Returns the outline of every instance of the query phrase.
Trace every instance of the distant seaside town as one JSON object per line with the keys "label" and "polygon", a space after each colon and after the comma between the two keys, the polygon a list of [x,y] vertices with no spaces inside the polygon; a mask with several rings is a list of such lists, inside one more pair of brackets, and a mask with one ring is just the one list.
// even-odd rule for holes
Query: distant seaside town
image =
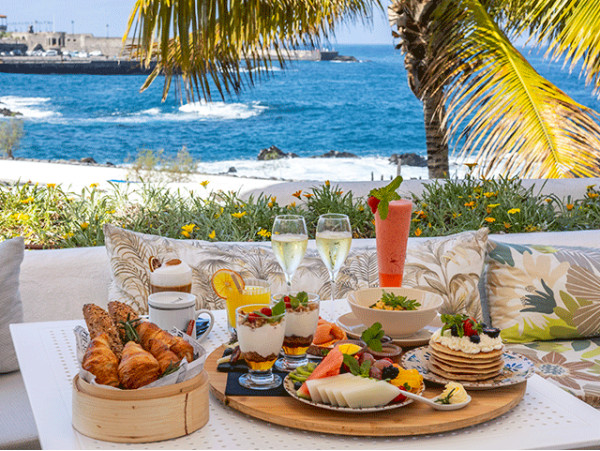
{"label": "distant seaside town", "polygon": [[[0,72],[17,73],[36,73],[40,74],[59,73],[73,73],[114,75],[149,73],[154,67],[141,68],[139,62],[130,60],[128,49],[133,43],[132,38],[124,42],[120,37],[98,37],[88,33],[46,32],[36,31],[31,24],[27,32],[8,32],[6,22],[6,16],[0,15]],[[288,59],[293,60],[322,61],[320,60],[356,61],[354,57],[338,55],[338,52],[325,50],[295,50],[288,55]]]}

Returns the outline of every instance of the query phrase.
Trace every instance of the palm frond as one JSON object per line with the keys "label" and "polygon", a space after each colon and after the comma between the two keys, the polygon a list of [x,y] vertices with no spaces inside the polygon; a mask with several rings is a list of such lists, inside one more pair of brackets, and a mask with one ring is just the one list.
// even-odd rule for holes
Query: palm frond
{"label": "palm frond", "polygon": [[511,43],[478,0],[465,0],[460,2],[446,1],[444,6],[436,10],[437,15],[432,33],[432,53],[437,57],[429,69],[426,90],[433,91],[445,88],[445,104],[448,110],[448,129],[457,148],[461,146],[461,157],[476,156],[478,161],[485,161],[485,175],[495,172],[524,177],[587,177],[600,175],[597,162],[600,157],[600,127],[597,113],[577,103],[558,88],[538,74]]}
{"label": "palm frond", "polygon": [[237,93],[247,84],[252,85],[258,78],[270,74],[274,59],[284,66],[290,50],[302,47],[316,48],[323,39],[328,39],[333,33],[336,25],[343,21],[367,20],[374,6],[381,8],[380,0],[331,0],[326,2],[306,0],[235,0],[136,0],[124,39],[133,28],[133,46],[134,56],[147,66],[156,59],[156,66],[141,90],[149,86],[158,74],[164,74],[163,101],[167,95],[172,77],[181,73],[189,99],[199,98],[210,99],[214,89],[222,96],[233,92]]}
{"label": "palm frond", "polygon": [[513,15],[515,20],[509,22],[516,33],[521,34],[527,31],[531,34],[531,39],[536,41],[539,46],[548,46],[546,54],[554,59],[564,59],[565,63],[570,65],[571,71],[581,62],[580,72],[586,77],[586,83],[594,86],[596,93],[600,95],[600,1],[593,0],[518,0]]}

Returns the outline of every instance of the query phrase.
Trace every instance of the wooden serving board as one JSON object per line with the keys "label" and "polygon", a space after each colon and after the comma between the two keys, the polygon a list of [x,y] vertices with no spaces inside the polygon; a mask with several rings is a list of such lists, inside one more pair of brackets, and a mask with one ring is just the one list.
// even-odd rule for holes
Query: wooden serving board
{"label": "wooden serving board", "polygon": [[[482,391],[469,391],[473,401],[466,407],[455,411],[436,411],[422,403],[416,402],[397,409],[374,413],[354,414],[336,412],[304,404],[291,397],[231,396],[225,395],[227,373],[217,371],[216,360],[222,356],[224,348],[222,347],[213,352],[206,361],[205,368],[210,378],[210,391],[223,403],[239,411],[262,420],[281,425],[310,431],[361,436],[405,436],[444,432],[474,425],[496,418],[516,406],[524,396],[526,388],[526,382],[511,386]],[[432,397],[440,392],[444,387],[430,382],[423,396]]]}

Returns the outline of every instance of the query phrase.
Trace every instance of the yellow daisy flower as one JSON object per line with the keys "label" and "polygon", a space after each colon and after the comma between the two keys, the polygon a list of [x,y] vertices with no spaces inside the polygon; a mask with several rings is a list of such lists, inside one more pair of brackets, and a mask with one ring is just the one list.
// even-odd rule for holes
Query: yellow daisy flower
{"label": "yellow daisy flower", "polygon": [[201,186],[202,185],[205,189],[209,183],[209,181],[207,180],[200,182]]}
{"label": "yellow daisy flower", "polygon": [[216,231],[214,230],[208,235],[209,239],[215,239],[216,237]]}
{"label": "yellow daisy flower", "polygon": [[496,219],[492,217],[488,217],[484,218],[485,221],[489,223],[492,223],[496,221]]}
{"label": "yellow daisy flower", "polygon": [[508,214],[515,214],[520,212],[520,209],[518,208],[512,208],[507,211]]}
{"label": "yellow daisy flower", "polygon": [[415,236],[419,237],[422,233],[422,230],[419,228],[418,227],[415,231]]}
{"label": "yellow daisy flower", "polygon": [[246,215],[248,213],[245,211],[241,212],[232,213],[232,216],[239,219]]}

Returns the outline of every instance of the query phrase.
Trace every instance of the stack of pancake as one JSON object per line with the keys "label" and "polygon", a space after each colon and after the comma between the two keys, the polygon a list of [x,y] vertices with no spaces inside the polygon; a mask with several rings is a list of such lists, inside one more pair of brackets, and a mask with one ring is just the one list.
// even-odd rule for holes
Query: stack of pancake
{"label": "stack of pancake", "polygon": [[437,342],[430,340],[429,347],[430,355],[428,367],[430,371],[438,375],[451,380],[478,381],[488,380],[495,377],[501,373],[504,363],[502,356],[503,354],[503,349],[493,350],[489,352],[480,352],[475,354],[467,353],[457,350],[453,350]]}

